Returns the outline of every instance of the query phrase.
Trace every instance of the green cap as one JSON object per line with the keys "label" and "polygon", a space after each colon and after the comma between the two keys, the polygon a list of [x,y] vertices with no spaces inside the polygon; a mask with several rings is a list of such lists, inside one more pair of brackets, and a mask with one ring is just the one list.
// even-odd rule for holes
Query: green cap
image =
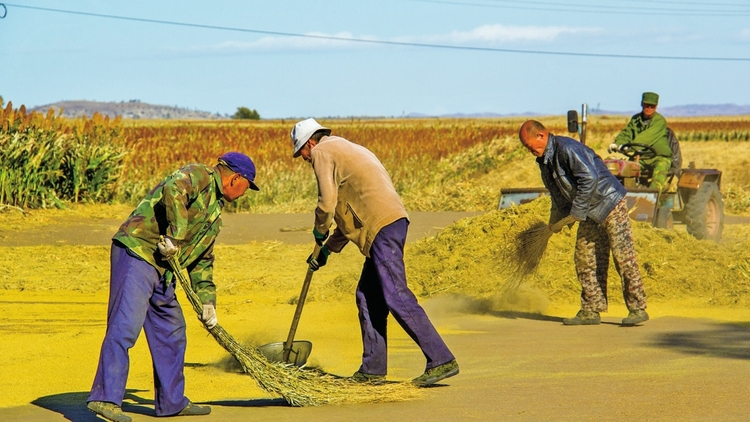
{"label": "green cap", "polygon": [[659,105],[658,104],[659,95],[653,92],[644,92],[642,95],[642,103],[655,105]]}

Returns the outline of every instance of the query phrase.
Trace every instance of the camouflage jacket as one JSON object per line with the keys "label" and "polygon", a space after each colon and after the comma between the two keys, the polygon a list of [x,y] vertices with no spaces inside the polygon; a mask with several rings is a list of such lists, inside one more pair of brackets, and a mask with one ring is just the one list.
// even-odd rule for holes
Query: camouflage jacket
{"label": "camouflage jacket", "polygon": [[179,249],[179,261],[183,269],[188,269],[193,289],[198,295],[203,303],[215,303],[216,297],[213,280],[214,242],[222,224],[220,216],[224,203],[220,175],[215,169],[201,164],[190,164],[174,172],[153,188],[121,226],[112,239],[119,242],[139,257],[153,265],[167,282],[171,282],[173,275],[169,265],[161,256],[156,246],[162,235],[171,238]]}

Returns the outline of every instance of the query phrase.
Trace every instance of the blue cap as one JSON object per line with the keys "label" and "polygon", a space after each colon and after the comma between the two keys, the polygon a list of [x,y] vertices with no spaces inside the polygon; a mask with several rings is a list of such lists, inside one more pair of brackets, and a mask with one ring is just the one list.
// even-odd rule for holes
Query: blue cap
{"label": "blue cap", "polygon": [[239,174],[244,177],[249,181],[250,187],[253,190],[260,190],[254,182],[256,172],[254,162],[246,155],[239,152],[228,152],[219,157],[219,163],[224,164],[231,170]]}

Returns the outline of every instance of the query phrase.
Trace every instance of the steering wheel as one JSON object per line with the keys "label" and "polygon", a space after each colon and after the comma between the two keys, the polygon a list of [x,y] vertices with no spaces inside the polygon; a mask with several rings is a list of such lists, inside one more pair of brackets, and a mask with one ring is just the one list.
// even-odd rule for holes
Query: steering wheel
{"label": "steering wheel", "polygon": [[626,143],[620,146],[620,152],[630,159],[634,159],[634,157],[638,156],[643,159],[651,159],[657,156],[656,151],[651,146],[643,144],[637,143]]}

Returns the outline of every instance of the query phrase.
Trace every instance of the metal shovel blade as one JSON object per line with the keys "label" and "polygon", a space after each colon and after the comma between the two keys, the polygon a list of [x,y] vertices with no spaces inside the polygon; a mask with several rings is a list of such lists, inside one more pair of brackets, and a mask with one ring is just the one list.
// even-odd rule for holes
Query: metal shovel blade
{"label": "metal shovel blade", "polygon": [[284,359],[284,346],[286,342],[278,342],[266,344],[258,347],[258,349],[265,357],[270,362],[279,362],[288,363],[299,367],[304,365],[311,352],[312,344],[310,341],[302,340],[297,340],[292,342],[291,349],[287,359]]}

